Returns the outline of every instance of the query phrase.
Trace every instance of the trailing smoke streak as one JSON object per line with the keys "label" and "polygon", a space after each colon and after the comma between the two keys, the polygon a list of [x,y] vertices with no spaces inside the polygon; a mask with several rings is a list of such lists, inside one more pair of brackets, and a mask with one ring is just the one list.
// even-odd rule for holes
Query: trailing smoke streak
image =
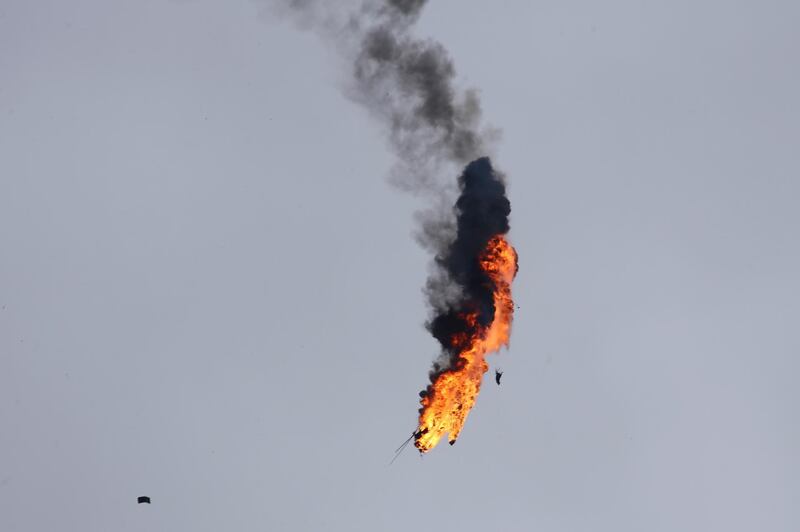
{"label": "trailing smoke streak", "polygon": [[470,90],[457,97],[453,84],[455,70],[444,47],[439,43],[414,39],[407,34],[409,22],[414,21],[424,2],[388,2],[406,5],[407,11],[400,11],[404,20],[398,21],[396,14],[368,29],[363,39],[361,49],[355,63],[356,86],[365,103],[390,124],[390,138],[401,159],[409,164],[418,164],[441,157],[462,164],[484,153],[482,136],[478,129],[481,110],[477,95]]}
{"label": "trailing smoke streak", "polygon": [[[499,134],[499,130],[481,125],[481,106],[475,90],[458,91],[455,85],[455,68],[445,48],[433,40],[417,38],[410,34],[427,0],[368,0],[342,17],[343,8],[353,2],[317,0],[279,0],[278,6],[295,15],[301,26],[315,28],[328,39],[333,41],[352,64],[352,75],[345,90],[348,96],[366,108],[386,127],[390,145],[397,156],[398,163],[392,174],[392,183],[402,189],[428,197],[432,194],[441,196],[450,183],[437,178],[446,163],[452,163],[459,169],[472,160],[488,153],[489,146]],[[437,247],[443,245],[435,239],[425,245]]]}
{"label": "trailing smoke streak", "polygon": [[[421,392],[419,427],[412,436],[419,452],[428,452],[447,433],[451,444],[455,441],[477,396],[483,374],[489,369],[483,357],[507,344],[513,312],[510,284],[517,270],[517,254],[504,238],[509,229],[510,203],[506,197],[504,181],[485,156],[498,131],[481,125],[481,107],[475,90],[459,91],[455,89],[455,70],[445,48],[437,42],[413,37],[411,32],[427,0],[368,0],[344,19],[339,16],[344,3],[313,0],[282,0],[279,5],[298,16],[303,26],[315,28],[332,40],[353,64],[347,94],[366,108],[387,127],[390,145],[398,158],[391,182],[403,189],[421,195],[433,203],[429,209],[419,213],[418,242],[435,254],[434,266],[425,288],[433,314],[426,327],[441,344],[442,352],[430,373],[431,384]],[[442,175],[442,166],[467,165],[458,181],[460,196],[452,208],[452,185],[434,176]]]}

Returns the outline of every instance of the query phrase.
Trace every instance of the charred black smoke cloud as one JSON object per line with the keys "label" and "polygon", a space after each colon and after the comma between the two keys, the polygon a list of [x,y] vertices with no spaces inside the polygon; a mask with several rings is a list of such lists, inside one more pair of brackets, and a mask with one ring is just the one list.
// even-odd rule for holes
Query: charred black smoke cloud
{"label": "charred black smoke cloud", "polygon": [[[459,354],[468,346],[465,342],[490,325],[495,316],[494,294],[496,290],[495,283],[480,266],[480,257],[493,237],[506,234],[509,230],[510,203],[506,195],[505,185],[499,175],[493,170],[490,160],[485,157],[469,163],[458,180],[460,195],[455,205],[456,217],[456,237],[444,253],[436,257],[436,264],[447,277],[459,290],[457,297],[445,296],[438,290],[429,290],[429,298],[435,314],[427,326],[432,334],[441,343],[443,356],[435,363],[430,375],[432,383],[441,372],[456,366]],[[467,315],[477,315],[477,322],[469,323]]]}
{"label": "charred black smoke cloud", "polygon": [[[502,176],[493,169],[487,156],[488,146],[497,135],[497,130],[481,125],[481,107],[476,91],[457,89],[455,82],[456,72],[448,53],[440,43],[412,36],[413,27],[428,0],[368,0],[345,16],[340,15],[348,2],[317,0],[283,0],[282,6],[297,17],[302,26],[315,29],[334,42],[351,63],[352,75],[348,82],[347,95],[366,108],[386,126],[390,145],[399,159],[391,180],[403,189],[419,194],[431,201],[432,207],[419,213],[418,241],[435,254],[434,266],[426,286],[426,291],[433,313],[427,327],[442,345],[442,355],[434,365],[430,378],[454,366],[458,359],[453,340],[459,332],[473,332],[464,318],[464,311],[476,311],[481,326],[487,326],[494,318],[493,283],[479,266],[479,257],[491,237],[507,233],[510,209]],[[458,190],[453,190],[452,180],[440,178],[467,164],[458,181]]]}

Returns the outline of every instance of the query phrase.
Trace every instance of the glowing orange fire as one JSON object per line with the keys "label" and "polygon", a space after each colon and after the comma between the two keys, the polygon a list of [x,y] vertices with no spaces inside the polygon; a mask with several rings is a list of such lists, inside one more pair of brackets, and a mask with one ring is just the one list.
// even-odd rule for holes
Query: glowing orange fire
{"label": "glowing orange fire", "polygon": [[451,444],[455,442],[478,395],[482,379],[488,368],[485,356],[508,344],[514,308],[511,292],[511,283],[517,271],[517,255],[515,249],[499,234],[490,240],[480,258],[481,267],[497,286],[494,293],[495,317],[488,326],[477,325],[478,314],[470,314],[463,316],[476,332],[471,338],[456,338],[453,344],[467,346],[458,354],[459,362],[456,367],[441,373],[432,385],[430,393],[421,399],[422,408],[414,445],[422,454],[434,448],[446,433]]}

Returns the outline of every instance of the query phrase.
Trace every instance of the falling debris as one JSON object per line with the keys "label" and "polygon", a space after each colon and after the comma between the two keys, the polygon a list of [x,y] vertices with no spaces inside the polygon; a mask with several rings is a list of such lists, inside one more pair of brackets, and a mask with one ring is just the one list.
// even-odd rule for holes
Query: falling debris
{"label": "falling debris", "polygon": [[501,378],[503,374],[503,372],[499,370],[496,370],[495,373],[495,380],[497,385],[499,386],[500,384]]}
{"label": "falling debris", "polygon": [[142,503],[151,504],[151,500],[149,496],[139,496],[137,500],[138,504],[144,504]]}

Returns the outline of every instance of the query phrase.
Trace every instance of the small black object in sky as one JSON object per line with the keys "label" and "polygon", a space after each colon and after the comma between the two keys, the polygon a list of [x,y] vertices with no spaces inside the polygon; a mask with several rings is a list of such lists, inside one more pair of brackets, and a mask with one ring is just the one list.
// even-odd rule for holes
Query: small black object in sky
{"label": "small black object in sky", "polygon": [[139,496],[137,500],[139,505],[140,504],[145,503],[150,504],[151,502],[151,500],[149,496]]}

